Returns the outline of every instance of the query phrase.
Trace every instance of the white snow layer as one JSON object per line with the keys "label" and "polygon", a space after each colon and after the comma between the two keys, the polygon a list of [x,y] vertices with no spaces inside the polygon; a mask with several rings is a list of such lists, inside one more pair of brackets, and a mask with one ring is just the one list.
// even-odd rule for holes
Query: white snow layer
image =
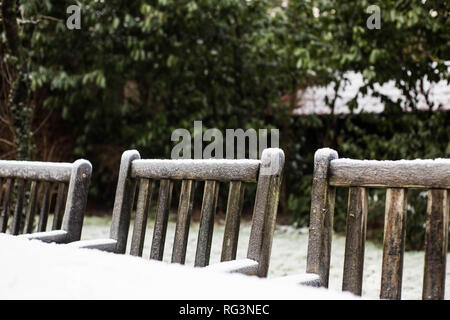
{"label": "white snow layer", "polygon": [[[274,236],[269,271],[268,279],[303,273],[306,269],[308,234],[307,228],[297,229],[291,226],[283,226],[277,225]],[[402,299],[411,300],[421,299],[424,265],[424,251],[407,251],[404,256],[403,280],[402,289]],[[366,299],[379,299],[381,282],[382,248],[367,240],[365,248],[365,256],[363,278],[363,289],[362,296]],[[329,289],[340,292],[342,288],[342,282],[345,247],[345,237],[334,234],[332,244]],[[86,217],[83,229],[82,239],[90,239],[107,238],[109,234],[110,219],[90,217]],[[224,229],[224,220],[217,219],[214,229],[212,242],[210,263],[216,263],[220,261]],[[190,228],[186,259],[186,265],[194,265],[199,223],[192,222]],[[237,254],[238,259],[246,258],[250,231],[250,223],[241,223]],[[163,261],[170,262],[175,230],[175,221],[169,221]],[[145,259],[149,258],[154,221],[148,221],[143,253]],[[447,263],[446,299],[450,299],[450,263]],[[128,235],[132,234],[132,227]]]}
{"label": "white snow layer", "polygon": [[228,274],[209,271],[191,267],[144,259],[127,255],[121,255],[92,250],[71,248],[65,245],[49,244],[34,240],[21,239],[5,234],[0,234],[0,254],[2,262],[0,268],[4,276],[0,278],[0,299],[179,299],[248,299],[252,300],[273,299],[352,299],[356,296],[320,289],[272,282],[266,279],[235,274]]}

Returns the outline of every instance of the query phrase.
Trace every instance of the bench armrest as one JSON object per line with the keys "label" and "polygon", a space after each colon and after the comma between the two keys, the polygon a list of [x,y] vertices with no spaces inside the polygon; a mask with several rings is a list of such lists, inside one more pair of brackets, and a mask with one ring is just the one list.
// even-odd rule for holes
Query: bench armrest
{"label": "bench armrest", "polygon": [[211,270],[220,272],[233,273],[239,273],[247,275],[256,275],[258,270],[258,266],[259,266],[258,262],[250,259],[243,259],[239,260],[235,260],[217,263],[208,266],[204,269]]}
{"label": "bench armrest", "polygon": [[68,243],[67,246],[78,248],[91,249],[95,249],[108,252],[114,252],[116,248],[117,241],[113,239],[97,239],[93,240],[84,240]]}
{"label": "bench armrest", "polygon": [[312,273],[304,273],[302,274],[298,274],[292,275],[276,278],[269,280],[271,281],[279,283],[293,283],[295,284],[308,286],[315,287],[320,287],[320,276],[316,274]]}
{"label": "bench armrest", "polygon": [[61,230],[54,230],[52,231],[45,232],[41,232],[26,234],[19,235],[16,237],[32,240],[39,240],[45,242],[66,243],[68,235],[67,231]]}

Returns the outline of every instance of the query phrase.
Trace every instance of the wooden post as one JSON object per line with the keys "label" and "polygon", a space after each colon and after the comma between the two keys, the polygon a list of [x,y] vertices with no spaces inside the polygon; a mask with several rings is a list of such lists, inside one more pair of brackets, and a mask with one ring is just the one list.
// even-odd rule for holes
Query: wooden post
{"label": "wooden post", "polygon": [[149,179],[141,178],[140,180],[138,198],[136,210],[136,214],[134,223],[130,254],[136,256],[142,256],[144,244],[148,215],[150,208],[152,193],[152,183]]}
{"label": "wooden post", "polygon": [[172,191],[173,187],[173,181],[165,179],[160,182],[158,198],[157,203],[155,223],[152,242],[151,250],[150,255],[150,259],[157,260],[162,260],[163,258],[164,248],[167,229],[168,218],[170,209]]}
{"label": "wooden post", "polygon": [[58,188],[56,202],[54,214],[54,217],[52,225],[52,230],[57,230],[61,229],[63,217],[64,215],[64,210],[66,202],[66,200],[67,194],[66,196],[67,187],[66,183],[58,183]]}
{"label": "wooden post", "polygon": [[40,185],[38,181],[33,181],[31,182],[29,203],[27,209],[27,219],[26,217],[27,222],[25,230],[25,233],[29,233],[33,232],[34,222],[35,217],[36,213],[38,210],[38,204],[37,197],[39,189],[39,185]]}
{"label": "wooden post", "polygon": [[384,244],[382,270],[381,290],[380,299],[401,299],[403,261],[405,242],[406,219],[407,189],[401,188],[388,188],[386,195],[385,223],[384,228]]}
{"label": "wooden post", "polygon": [[203,267],[209,264],[212,238],[214,226],[214,219],[216,212],[217,205],[218,195],[220,184],[218,181],[213,181],[209,180],[205,181],[201,212],[201,217],[198,238],[195,262],[194,266]]}
{"label": "wooden post", "polygon": [[345,256],[344,264],[343,283],[342,290],[351,292],[357,295],[361,295],[362,291],[362,286],[364,259],[364,255],[366,235],[368,208],[368,194],[366,188],[356,187],[350,187],[349,190],[346,239]]}
{"label": "wooden post", "polygon": [[278,205],[280,187],[285,158],[283,150],[276,148],[268,148],[263,151],[261,158],[261,165],[256,193],[255,204],[253,213],[252,224],[248,249],[247,258],[258,262],[258,267],[257,276],[262,277],[266,277],[268,272],[273,236],[276,220]]}
{"label": "wooden post", "polygon": [[339,158],[337,152],[328,148],[316,150],[314,161],[314,168],[312,189],[308,248],[306,273],[314,273],[320,276],[321,286],[328,287],[329,273],[331,253],[331,246],[333,227],[333,221],[335,201],[335,187],[330,187],[328,183],[328,178],[329,168],[331,160]]}
{"label": "wooden post", "polygon": [[240,181],[230,181],[225,222],[225,227],[223,240],[221,257],[221,261],[227,261],[234,260],[236,257],[238,243],[240,223],[240,219],[243,206],[244,197],[245,189],[245,184]]}
{"label": "wooden post", "polygon": [[67,238],[66,242],[71,242],[80,240],[81,236],[84,214],[86,207],[89,187],[92,170],[92,166],[90,162],[86,160],[80,159],[73,163],[68,189],[68,196],[66,202],[62,229],[67,231]]}
{"label": "wooden post", "polygon": [[442,189],[431,189],[428,193],[425,246],[425,264],[424,269],[423,292],[422,296],[424,300],[438,299],[443,301],[445,294],[446,261],[448,246],[449,209],[449,194],[448,190]]}
{"label": "wooden post", "polygon": [[42,189],[43,195],[40,214],[38,228],[38,232],[42,232],[46,231],[47,222],[50,204],[50,192],[51,186],[50,182],[46,181],[42,183]]}
{"label": "wooden post", "polygon": [[5,233],[7,229],[10,209],[9,206],[12,196],[14,188],[14,179],[7,179],[7,187],[4,194],[3,199],[3,203],[1,208],[0,217],[0,232]]}
{"label": "wooden post", "polygon": [[195,187],[195,180],[183,180],[181,188],[179,204],[177,218],[175,236],[172,254],[172,262],[177,263],[184,264],[185,260],[188,238],[190,224],[190,220],[192,211]]}
{"label": "wooden post", "polygon": [[136,188],[136,180],[131,178],[130,175],[133,160],[141,159],[138,151],[134,150],[127,150],[122,155],[114,205],[112,223],[110,231],[110,238],[117,240],[116,253],[125,253],[129,229],[131,212],[133,204],[135,190]]}
{"label": "wooden post", "polygon": [[23,179],[18,179],[17,188],[17,194],[16,205],[13,218],[13,222],[11,230],[11,234],[16,235],[20,233],[21,224],[23,215],[23,207],[25,192],[25,180]]}

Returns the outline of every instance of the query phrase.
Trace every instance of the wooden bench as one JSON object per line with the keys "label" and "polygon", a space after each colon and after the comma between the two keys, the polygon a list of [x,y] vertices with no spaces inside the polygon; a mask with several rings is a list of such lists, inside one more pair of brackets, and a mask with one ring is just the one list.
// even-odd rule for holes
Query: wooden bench
{"label": "wooden bench", "polygon": [[384,161],[339,159],[336,151],[327,148],[318,150],[315,154],[307,261],[307,272],[320,275],[321,286],[328,287],[335,198],[336,187],[349,187],[345,256],[342,289],[361,296],[362,286],[364,254],[368,208],[368,188],[387,188],[386,199],[381,287],[380,298],[385,299],[401,299],[403,259],[405,243],[407,192],[408,188],[428,189],[428,203],[426,217],[425,262],[423,284],[423,299],[444,299],[447,248],[448,244],[450,169],[450,159]]}
{"label": "wooden bench", "polygon": [[[204,267],[209,265],[212,236],[220,182],[229,182],[229,187],[224,236],[220,263],[208,267],[229,272],[238,272],[257,275],[263,277],[267,275],[278,203],[281,175],[284,164],[284,154],[281,149],[271,148],[263,151],[261,160],[244,159],[240,160],[211,159],[205,160],[141,160],[139,152],[135,150],[125,151],[122,156],[109,239],[87,240],[69,244],[82,248],[98,249],[118,253],[126,252],[131,213],[133,208],[135,190],[138,185],[136,212],[131,240],[130,255],[142,256],[147,222],[153,189],[152,179],[160,181],[156,211],[156,216],[150,255],[150,259],[162,260],[168,220],[170,202],[174,180],[181,180],[180,194],[171,262],[185,264],[188,235],[196,182],[204,181],[204,189],[195,261],[195,266]],[[235,261],[239,232],[240,219],[246,182],[257,183],[257,187],[250,238],[248,248],[247,259]]]}
{"label": "wooden bench", "polygon": [[[66,243],[79,240],[81,235],[82,226],[92,168],[90,162],[86,160],[78,160],[73,163],[60,163],[44,162],[0,160],[0,232],[5,233],[9,231],[12,235],[49,242]],[[57,192],[53,213],[52,231],[46,231],[48,218],[52,204],[52,192],[55,188]],[[37,226],[34,220],[39,213]],[[14,199],[16,204],[12,213]]]}

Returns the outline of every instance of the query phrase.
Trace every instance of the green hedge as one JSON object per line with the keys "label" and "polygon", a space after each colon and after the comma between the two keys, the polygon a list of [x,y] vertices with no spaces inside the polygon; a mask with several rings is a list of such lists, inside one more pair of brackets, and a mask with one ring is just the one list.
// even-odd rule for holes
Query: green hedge
{"label": "green hedge", "polygon": [[[406,113],[394,107],[387,108],[386,112],[379,114],[369,114],[349,115],[336,117],[311,115],[303,116],[293,119],[291,133],[300,139],[295,145],[293,159],[287,164],[285,176],[288,196],[288,210],[293,213],[292,220],[297,226],[306,226],[309,221],[309,211],[313,164],[313,157],[316,149],[324,147],[331,147],[338,151],[340,158],[391,160],[424,158],[450,158],[450,112],[441,111],[437,112],[420,112]],[[410,189],[408,193],[407,232],[407,249],[418,249],[423,247],[424,242],[426,203],[427,196],[425,190],[416,190]],[[385,189],[370,189],[369,198],[368,237],[381,241],[384,222]],[[345,226],[348,191],[343,188],[338,188],[336,200],[335,223],[335,232],[345,232]]]}

